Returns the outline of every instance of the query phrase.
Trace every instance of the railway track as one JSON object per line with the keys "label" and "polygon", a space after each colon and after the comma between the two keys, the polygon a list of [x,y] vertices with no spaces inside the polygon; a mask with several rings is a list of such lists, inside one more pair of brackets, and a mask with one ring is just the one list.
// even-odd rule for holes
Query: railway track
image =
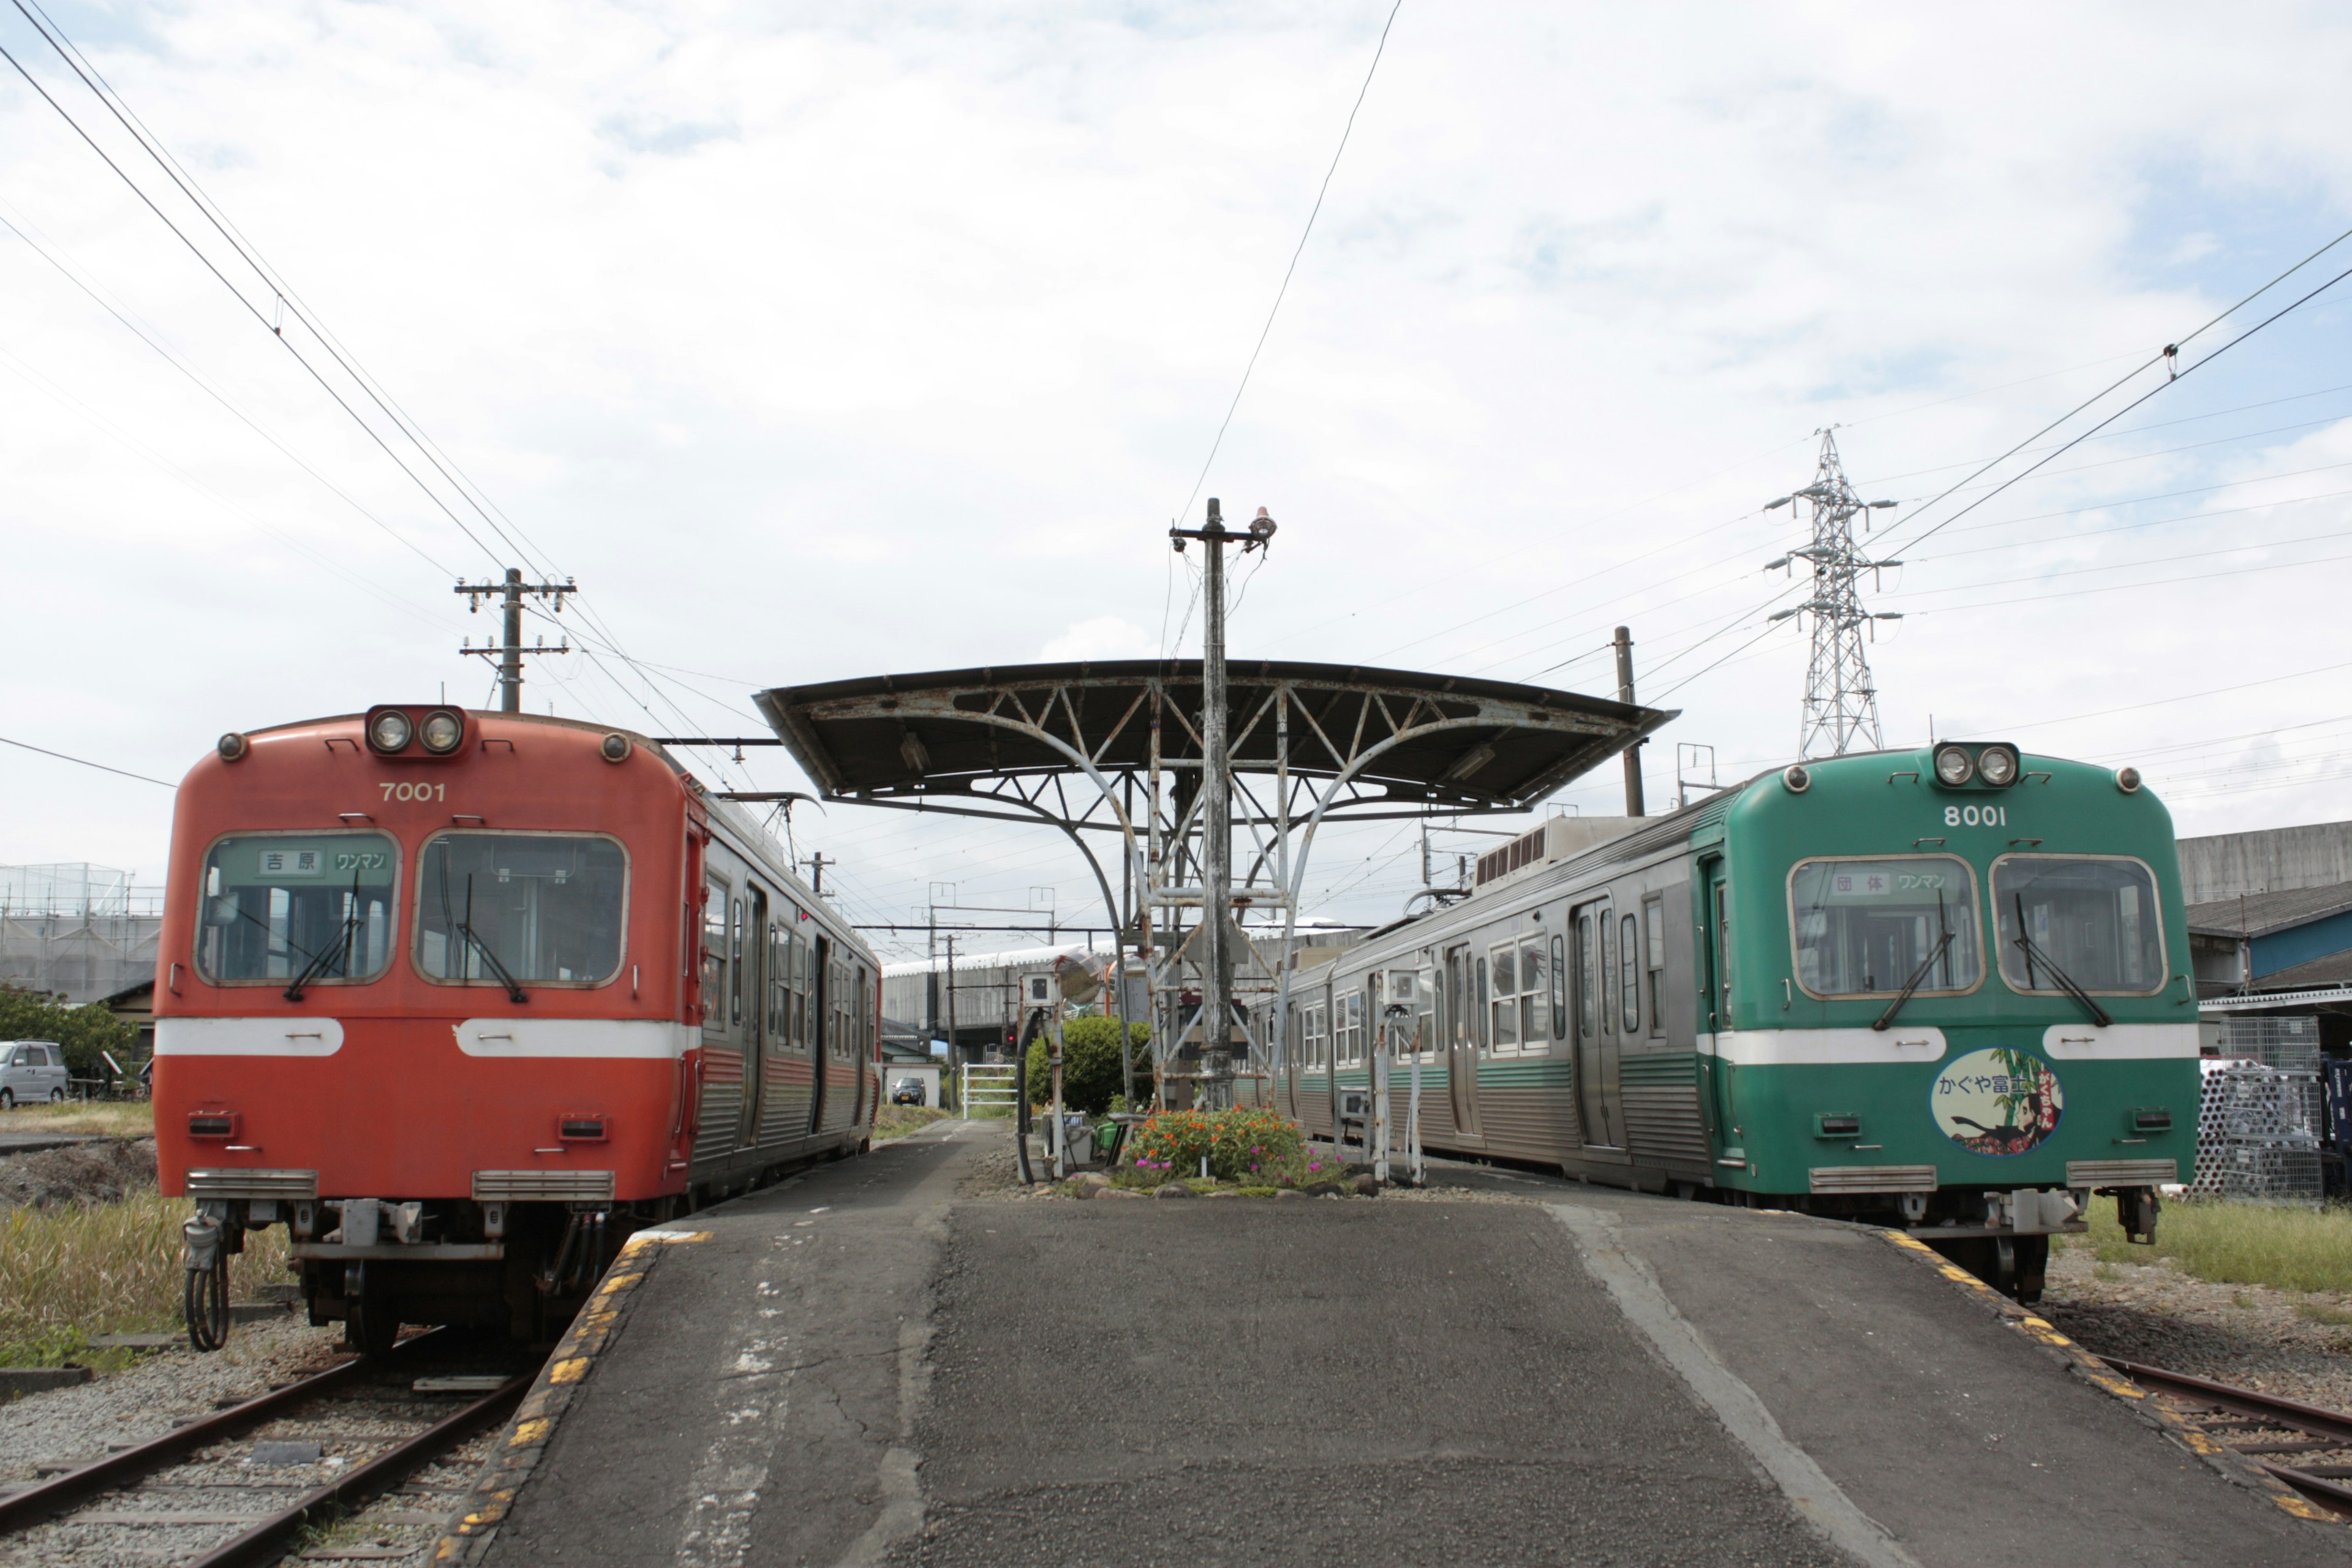
{"label": "railway track", "polygon": [[537,1372],[502,1342],[474,1342],[445,1329],[414,1337],[379,1359],[352,1358],[330,1369],[205,1416],[156,1438],[74,1468],[0,1500],[0,1564],[36,1563],[50,1568],[136,1558],[200,1568],[235,1568],[274,1562],[378,1499],[413,1504],[371,1517],[389,1544],[345,1542],[319,1550],[329,1560],[392,1562],[423,1552],[474,1482],[474,1461],[453,1462],[467,1444],[499,1426],[520,1401]]}
{"label": "railway track", "polygon": [[2113,1357],[2101,1357],[2105,1363],[2162,1398],[2184,1418],[2223,1445],[2255,1460],[2273,1477],[2318,1505],[2352,1519],[2352,1415],[2239,1387]]}

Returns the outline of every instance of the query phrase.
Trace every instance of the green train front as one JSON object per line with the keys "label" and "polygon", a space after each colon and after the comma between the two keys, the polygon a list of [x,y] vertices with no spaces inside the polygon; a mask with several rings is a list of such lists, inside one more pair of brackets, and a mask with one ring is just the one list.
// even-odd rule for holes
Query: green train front
{"label": "green train front", "polygon": [[2114,1194],[2127,1232],[2152,1234],[2158,1186],[2192,1170],[2199,1084],[2196,1015],[2170,817],[2133,773],[2021,755],[2008,745],[1946,743],[1929,754],[1876,753],[1800,765],[1754,782],[1690,845],[1698,942],[1700,1094],[1719,1187],[1793,1198],[1811,1211],[1892,1216],[1979,1273],[2031,1300],[2038,1292],[2050,1233],[2084,1228],[2076,1216],[2095,1194]]}

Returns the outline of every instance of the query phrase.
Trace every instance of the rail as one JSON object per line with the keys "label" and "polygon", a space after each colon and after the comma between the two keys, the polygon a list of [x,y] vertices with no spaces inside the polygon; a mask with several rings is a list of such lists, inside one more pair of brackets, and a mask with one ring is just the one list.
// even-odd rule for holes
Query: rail
{"label": "rail", "polygon": [[[53,1522],[71,1527],[90,1500],[144,1501],[140,1486],[181,1466],[201,1463],[205,1451],[276,1422],[289,1420],[389,1371],[403,1379],[457,1347],[456,1337],[445,1329],[413,1337],[382,1358],[357,1357],[0,1500],[0,1536]],[[420,1406],[424,1425],[388,1448],[273,1511],[226,1521],[210,1513],[188,1521],[243,1526],[228,1539],[188,1560],[189,1568],[243,1568],[280,1559],[297,1535],[383,1496],[438,1458],[505,1418],[529,1390],[536,1367],[505,1375],[497,1387],[451,1412],[443,1399]],[[125,1518],[91,1511],[90,1524],[128,1522]],[[160,1510],[142,1521],[169,1524],[172,1511]]]}
{"label": "rail", "polygon": [[2114,1357],[2101,1357],[2105,1363],[2171,1403],[2181,1415],[2233,1451],[2252,1458],[2271,1475],[2319,1506],[2352,1518],[2352,1488],[2342,1483],[2352,1477],[2352,1462],[2284,1464],[2273,1456],[2336,1454],[2352,1459],[2352,1415],[2241,1387]]}

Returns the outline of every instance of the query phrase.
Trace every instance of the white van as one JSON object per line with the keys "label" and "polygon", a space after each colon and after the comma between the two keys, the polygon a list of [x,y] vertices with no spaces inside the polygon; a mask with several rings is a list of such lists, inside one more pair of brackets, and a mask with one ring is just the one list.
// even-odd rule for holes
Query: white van
{"label": "white van", "polygon": [[62,1047],[55,1042],[38,1041],[0,1042],[0,1110],[28,1101],[63,1102],[68,1097],[68,1071]]}

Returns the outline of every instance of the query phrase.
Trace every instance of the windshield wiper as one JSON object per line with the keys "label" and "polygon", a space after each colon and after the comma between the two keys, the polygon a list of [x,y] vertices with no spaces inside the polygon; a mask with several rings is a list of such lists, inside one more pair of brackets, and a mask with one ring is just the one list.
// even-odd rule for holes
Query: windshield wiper
{"label": "windshield wiper", "polygon": [[348,979],[349,961],[358,918],[360,880],[356,872],[351,894],[352,903],[342,928],[339,942],[322,949],[296,977],[283,994],[288,1002],[302,1001],[307,985],[323,975],[331,964],[340,962]]}
{"label": "windshield wiper", "polygon": [[1954,939],[1954,932],[1949,929],[1942,892],[1938,889],[1938,910],[1939,939],[1927,955],[1915,970],[1888,1007],[1872,1026],[1874,1031],[1885,1031],[1920,985],[1937,961],[1943,956]]}
{"label": "windshield wiper", "polygon": [[457,929],[505,987],[511,1002],[519,1005],[528,1003],[527,994],[486,942],[475,930],[470,920],[472,898],[472,877],[470,873],[467,879],[466,920],[457,923]]}
{"label": "windshield wiper", "polygon": [[2098,1026],[2112,1026],[2113,1019],[2105,1008],[2068,975],[2049,953],[2032,940],[2027,931],[2021,899],[2021,893],[2015,897],[2020,934],[2015,942],[2026,958],[2029,990],[2040,990],[2032,966],[2037,954],[2057,985],[2088,1010]]}

